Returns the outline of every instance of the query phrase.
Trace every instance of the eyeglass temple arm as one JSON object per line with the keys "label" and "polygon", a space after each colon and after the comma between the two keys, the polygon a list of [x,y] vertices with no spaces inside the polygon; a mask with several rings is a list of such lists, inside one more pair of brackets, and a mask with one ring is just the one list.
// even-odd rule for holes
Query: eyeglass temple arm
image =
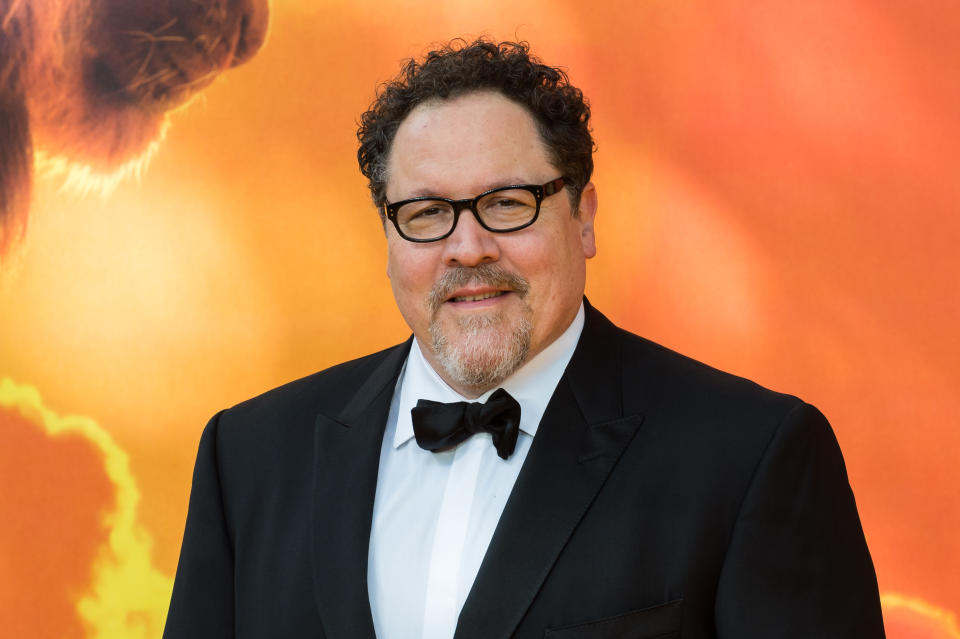
{"label": "eyeglass temple arm", "polygon": [[560,191],[564,187],[565,183],[565,178],[561,177],[548,183],[543,186],[545,196],[550,196]]}

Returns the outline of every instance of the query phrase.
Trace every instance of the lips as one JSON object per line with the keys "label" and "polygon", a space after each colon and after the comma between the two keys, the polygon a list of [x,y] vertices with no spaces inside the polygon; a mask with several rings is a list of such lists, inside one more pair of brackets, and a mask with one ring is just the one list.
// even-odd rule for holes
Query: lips
{"label": "lips", "polygon": [[465,267],[459,266],[448,269],[430,290],[428,301],[430,312],[435,315],[445,304],[457,304],[464,308],[473,305],[481,306],[485,304],[491,305],[499,303],[497,298],[510,294],[516,294],[520,299],[524,298],[529,290],[529,282],[517,273],[512,272],[495,263],[485,263],[474,267]]}
{"label": "lips", "polygon": [[449,301],[454,302],[474,302],[501,296],[509,292],[510,291],[491,291],[477,294],[467,294],[457,295],[450,298]]}

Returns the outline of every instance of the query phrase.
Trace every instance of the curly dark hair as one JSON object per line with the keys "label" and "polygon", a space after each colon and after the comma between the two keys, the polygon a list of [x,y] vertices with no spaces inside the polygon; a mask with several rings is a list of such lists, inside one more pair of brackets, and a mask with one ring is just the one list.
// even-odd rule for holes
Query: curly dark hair
{"label": "curly dark hair", "polygon": [[428,100],[453,98],[473,91],[494,90],[524,107],[533,116],[552,163],[566,179],[572,208],[576,215],[582,190],[592,175],[594,144],[589,127],[590,107],[581,90],[571,85],[565,72],[561,69],[545,65],[537,58],[530,55],[528,42],[494,42],[482,38],[470,43],[458,38],[427,54],[422,62],[410,58],[395,78],[379,87],[375,101],[362,116],[357,134],[359,141],[358,160],[361,172],[367,177],[374,204],[381,209],[386,203],[387,163],[392,142],[400,124],[415,107]]}

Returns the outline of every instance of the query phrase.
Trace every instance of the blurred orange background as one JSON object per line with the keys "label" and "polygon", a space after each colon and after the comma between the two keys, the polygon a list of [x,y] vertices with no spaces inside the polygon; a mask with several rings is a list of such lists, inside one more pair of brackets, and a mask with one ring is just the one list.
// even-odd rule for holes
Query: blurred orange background
{"label": "blurred orange background", "polygon": [[276,0],[268,43],[254,60],[224,76],[173,119],[168,135],[145,173],[104,194],[65,189],[56,176],[38,177],[28,236],[0,279],[0,509],[0,618],[13,621],[13,637],[159,637],[179,549],[196,446],[201,428],[215,411],[302,375],[398,342],[408,336],[386,281],[384,236],[356,165],[356,123],[381,81],[393,76],[401,61],[453,36],[525,39],[546,62],[563,66],[591,100],[595,139],[599,256],[588,265],[588,296],[614,322],[683,353],[816,404],[830,419],[840,441],[878,574],[890,638],[956,638],[960,596],[960,179],[960,5],[948,1],[838,0],[697,3],[687,0],[589,4],[571,1],[401,2]]}

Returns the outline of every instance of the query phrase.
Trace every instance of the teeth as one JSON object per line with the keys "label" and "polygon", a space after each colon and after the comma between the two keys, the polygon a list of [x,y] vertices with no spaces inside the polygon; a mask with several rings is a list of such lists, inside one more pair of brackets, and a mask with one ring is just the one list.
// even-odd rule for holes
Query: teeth
{"label": "teeth", "polygon": [[496,291],[477,295],[454,297],[452,301],[456,302],[473,301],[478,301],[502,295],[505,292],[501,291]]}

